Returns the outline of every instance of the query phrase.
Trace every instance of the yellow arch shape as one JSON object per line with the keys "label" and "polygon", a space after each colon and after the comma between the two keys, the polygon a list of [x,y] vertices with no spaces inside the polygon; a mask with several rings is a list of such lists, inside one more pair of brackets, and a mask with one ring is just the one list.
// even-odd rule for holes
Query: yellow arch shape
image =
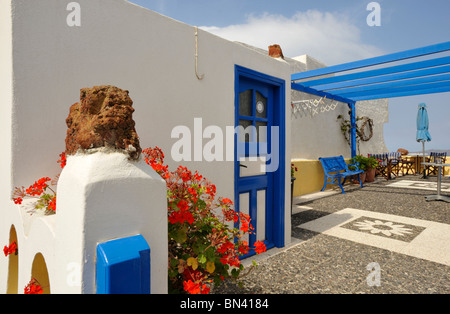
{"label": "yellow arch shape", "polygon": [[[19,256],[14,254],[10,254],[12,255],[9,255],[8,271],[7,288],[7,294],[17,294],[18,292],[18,268]],[[16,230],[14,225],[12,225],[10,229],[10,233],[9,242],[10,244],[15,240],[19,249],[19,244],[17,241],[17,235]]]}
{"label": "yellow arch shape", "polygon": [[50,283],[49,278],[48,271],[45,260],[42,254],[41,253],[37,253],[34,258],[32,266],[32,275],[31,277],[37,280],[42,287],[43,289],[43,294],[50,294]]}

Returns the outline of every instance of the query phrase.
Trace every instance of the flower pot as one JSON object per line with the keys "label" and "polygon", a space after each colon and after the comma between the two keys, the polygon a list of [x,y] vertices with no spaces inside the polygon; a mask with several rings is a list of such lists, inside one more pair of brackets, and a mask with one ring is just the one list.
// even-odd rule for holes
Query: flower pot
{"label": "flower pot", "polygon": [[374,182],[375,178],[375,168],[369,168],[366,172],[366,182]]}
{"label": "flower pot", "polygon": [[[361,181],[362,184],[364,184],[366,180],[366,174],[365,172],[360,174],[359,174]],[[359,184],[358,175],[354,175],[351,182],[354,184]]]}
{"label": "flower pot", "polygon": [[364,184],[366,180],[366,172],[360,174],[361,183],[363,183]]}

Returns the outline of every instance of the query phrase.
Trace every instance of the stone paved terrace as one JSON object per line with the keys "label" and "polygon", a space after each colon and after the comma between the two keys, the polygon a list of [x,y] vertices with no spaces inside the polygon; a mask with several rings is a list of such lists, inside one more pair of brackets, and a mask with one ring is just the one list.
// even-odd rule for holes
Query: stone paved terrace
{"label": "stone paved terrace", "polygon": [[[450,294],[450,203],[439,201],[426,202],[425,196],[435,194],[436,176],[423,179],[418,175],[409,175],[388,181],[378,177],[374,183],[366,183],[363,189],[356,185],[347,185],[345,196],[336,190],[295,198],[292,219],[292,242],[287,248],[271,250],[251,259],[258,262],[258,267],[243,278],[244,288],[239,288],[233,283],[226,283],[214,289],[214,293],[261,294],[377,294],[381,293],[394,294]],[[447,176],[443,180],[442,195],[450,195],[450,180]],[[412,183],[408,181],[420,181],[420,183]],[[246,265],[252,261],[244,261]]]}

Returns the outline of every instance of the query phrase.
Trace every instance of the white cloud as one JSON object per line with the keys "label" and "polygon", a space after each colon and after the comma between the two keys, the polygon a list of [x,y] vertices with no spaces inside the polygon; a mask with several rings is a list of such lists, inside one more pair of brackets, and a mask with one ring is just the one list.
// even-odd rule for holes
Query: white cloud
{"label": "white cloud", "polygon": [[270,44],[278,44],[282,46],[284,56],[291,57],[307,54],[329,65],[338,64],[378,56],[384,54],[381,50],[373,46],[362,43],[360,30],[354,25],[349,22],[349,18],[341,14],[311,10],[304,12],[297,12],[291,18],[266,13],[260,16],[249,16],[245,24],[233,25],[222,27],[209,26],[200,27],[204,30],[229,40],[242,42],[265,50]]}

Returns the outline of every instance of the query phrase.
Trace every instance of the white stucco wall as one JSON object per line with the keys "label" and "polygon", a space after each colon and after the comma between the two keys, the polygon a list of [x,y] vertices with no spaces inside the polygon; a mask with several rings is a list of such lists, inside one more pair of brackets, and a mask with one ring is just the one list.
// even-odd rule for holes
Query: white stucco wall
{"label": "white stucco wall", "polygon": [[[192,131],[195,117],[203,117],[203,126],[216,125],[223,128],[234,125],[234,65],[238,64],[289,81],[289,66],[279,61],[256,53],[244,47],[199,30],[199,46],[198,71],[206,76],[200,82],[195,75],[195,46],[194,27],[176,21],[122,0],[77,0],[81,7],[81,27],[68,27],[65,20],[69,13],[66,9],[67,1],[51,0],[28,1],[16,0],[13,5],[14,71],[15,144],[13,148],[13,185],[25,185],[39,176],[58,172],[58,153],[63,152],[66,128],[65,121],[71,105],[79,100],[79,89],[96,85],[111,84],[130,91],[130,96],[134,102],[136,127],[143,148],[159,145],[166,154],[168,163],[174,168],[179,164],[170,162],[170,148],[179,139],[171,139],[171,131],[176,125],[187,125]],[[204,162],[193,162],[184,164],[192,169],[196,169],[216,183],[221,195],[232,196],[233,177],[229,176],[234,166],[232,162],[223,162],[219,168]],[[33,155],[33,163],[28,161]]]}
{"label": "white stucco wall", "polygon": [[[1,175],[0,186],[0,239],[4,240],[9,239],[9,232],[12,221],[6,218],[3,212],[8,210],[12,207],[10,199],[11,191],[11,158],[12,136],[11,127],[12,107],[11,105],[13,97],[12,84],[12,28],[11,5],[11,1],[0,1],[0,36],[1,40],[0,51],[0,102],[2,110],[0,117],[0,147],[2,147],[2,154],[0,154],[0,171]],[[0,282],[4,284],[7,280],[7,271],[0,271]],[[0,258],[0,269],[4,270],[7,264],[4,258]],[[2,243],[2,247],[7,244]]]}
{"label": "white stucco wall", "polygon": [[12,110],[13,92],[12,88],[13,84],[12,65],[12,28],[11,5],[11,1],[0,1],[0,36],[1,40],[0,51],[0,101],[2,113],[0,116],[0,147],[2,147],[2,153],[0,156],[0,166],[2,177],[0,181],[0,193],[1,199],[5,199],[9,197],[11,188],[11,160],[12,134],[11,130],[12,126]]}
{"label": "white stucco wall", "polygon": [[388,152],[385,142],[384,137],[384,124],[389,123],[389,101],[386,99],[380,99],[376,100],[362,101],[356,103],[356,116],[361,117],[370,117],[373,121],[373,137],[368,141],[360,141],[360,153],[365,155],[368,154],[376,154],[381,153]]}
{"label": "white stucco wall", "polygon": [[[318,110],[318,114],[308,116],[297,114],[291,115],[292,157],[293,160],[309,159],[316,160],[320,157],[326,157],[342,155],[347,158],[351,158],[351,151],[350,147],[341,131],[341,120],[336,118],[340,115],[349,121],[349,108],[347,104],[339,103],[335,110],[325,111]],[[388,122],[388,101],[384,99],[376,100],[364,101],[356,103],[356,116],[363,117],[368,117],[373,120],[374,124],[373,131],[373,136],[368,142],[360,141],[359,149],[358,153],[365,155],[369,153],[381,153],[387,151],[384,140],[383,128],[384,124]],[[292,73],[297,73],[316,69],[326,67],[325,64],[308,55],[305,55],[286,60],[290,63]],[[292,101],[311,99],[320,99],[320,97],[292,90]],[[358,126],[362,123],[358,121]]]}

